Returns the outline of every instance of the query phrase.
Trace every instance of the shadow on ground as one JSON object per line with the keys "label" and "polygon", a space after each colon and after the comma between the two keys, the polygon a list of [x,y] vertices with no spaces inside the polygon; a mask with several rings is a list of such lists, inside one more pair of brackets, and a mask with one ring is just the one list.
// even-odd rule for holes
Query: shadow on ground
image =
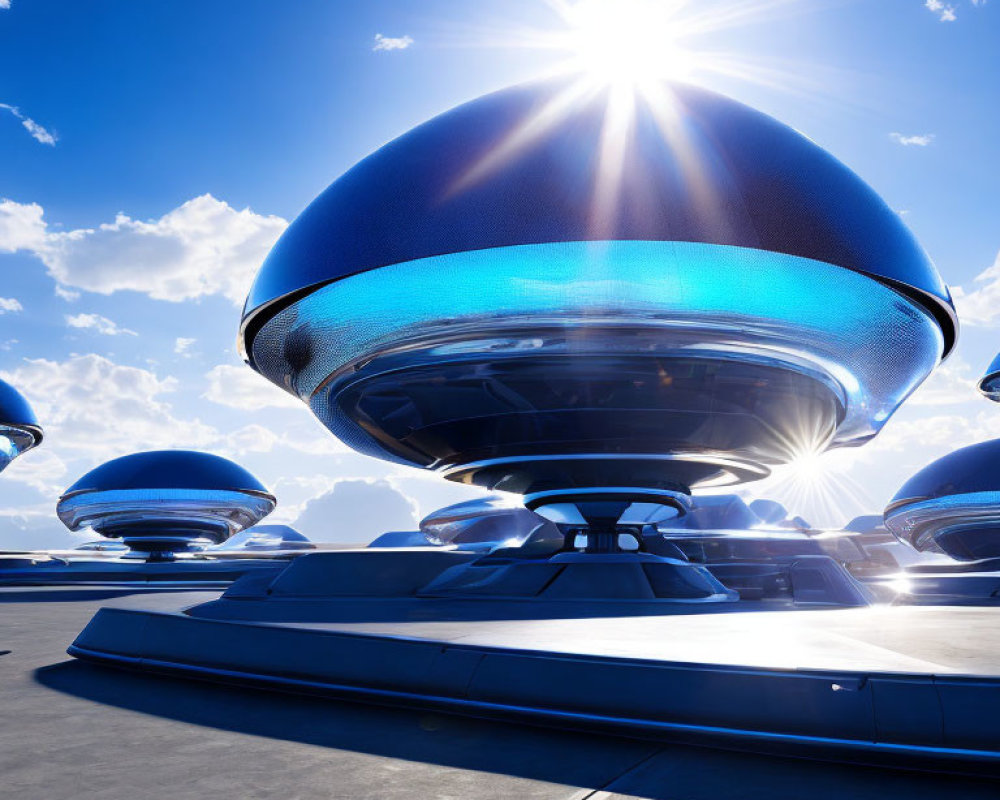
{"label": "shadow on ground", "polygon": [[[36,670],[35,677],[45,687],[98,703],[191,724],[257,736],[454,768],[509,775],[653,800],[716,800],[720,797],[738,797],[743,800],[808,797],[812,800],[841,800],[845,797],[918,800],[939,800],[943,797],[996,800],[1000,784],[954,776],[934,775],[649,743],[589,734],[509,724],[450,715],[368,705],[133,673],[71,661]],[[576,797],[591,797],[585,790]]]}

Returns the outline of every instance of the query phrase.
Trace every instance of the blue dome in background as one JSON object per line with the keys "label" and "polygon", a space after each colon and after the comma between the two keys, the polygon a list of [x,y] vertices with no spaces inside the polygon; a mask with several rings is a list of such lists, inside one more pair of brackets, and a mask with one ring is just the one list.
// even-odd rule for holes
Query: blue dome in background
{"label": "blue dome in background", "polygon": [[230,490],[269,495],[268,491],[259,480],[243,467],[225,458],[205,452],[182,450],[164,450],[134,453],[105,462],[82,476],[63,493],[63,497],[86,491],[157,489]]}
{"label": "blue dome in background", "polygon": [[988,399],[995,402],[1000,402],[1000,353],[991,362],[984,374],[977,385],[978,390]]}
{"label": "blue dome in background", "polygon": [[43,437],[43,432],[32,409],[23,395],[7,382],[0,380],[0,471],[6,468],[15,458],[39,444]]}
{"label": "blue dome in background", "polygon": [[756,479],[806,452],[867,442],[953,346],[958,325],[946,286],[899,217],[855,174],[803,135],[742,104],[705,90],[663,83],[660,98],[638,97],[627,121],[613,119],[607,88],[584,91],[563,81],[545,81],[496,92],[447,112],[384,146],[338,179],[291,224],[260,270],[245,306],[240,338],[251,367],[306,402],[323,424],[351,447],[368,455],[438,471],[452,480],[529,495],[598,487],[671,493]]}
{"label": "blue dome in background", "polygon": [[899,537],[919,550],[942,552],[960,560],[975,560],[1000,557],[1000,438],[959,449],[933,462],[919,471],[904,484],[887,506],[884,517],[885,525]]}
{"label": "blue dome in background", "polygon": [[237,532],[254,525],[273,510],[276,504],[275,497],[251,473],[228,459],[203,452],[180,450],[135,453],[111,460],[86,473],[64,492],[57,504],[57,515],[71,531],[89,526],[102,535],[112,538],[122,537],[133,550],[155,552],[174,552],[224,541]]}

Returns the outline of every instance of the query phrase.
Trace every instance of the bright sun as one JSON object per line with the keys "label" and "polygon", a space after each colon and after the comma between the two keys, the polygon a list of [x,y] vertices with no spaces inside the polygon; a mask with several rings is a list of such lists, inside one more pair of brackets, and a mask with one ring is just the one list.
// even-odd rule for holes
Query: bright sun
{"label": "bright sun", "polygon": [[656,0],[583,0],[561,7],[560,12],[567,24],[565,48],[575,54],[576,67],[600,82],[617,84],[662,78],[684,79],[693,66],[693,57],[678,46],[679,26],[676,16],[677,4]]}

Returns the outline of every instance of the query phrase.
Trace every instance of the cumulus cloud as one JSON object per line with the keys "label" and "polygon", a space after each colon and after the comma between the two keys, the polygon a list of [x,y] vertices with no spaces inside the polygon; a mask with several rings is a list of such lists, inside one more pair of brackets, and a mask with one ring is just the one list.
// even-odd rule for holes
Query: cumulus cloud
{"label": "cumulus cloud", "polygon": [[[149,370],[117,364],[104,356],[86,354],[72,356],[65,360],[27,359],[15,368],[0,373],[0,377],[18,387],[29,400],[46,432],[45,450],[65,462],[80,458],[91,464],[137,450],[182,447],[207,447],[219,441],[219,434],[215,429],[198,421],[177,418],[165,397],[177,389],[177,380],[171,377],[161,378]],[[10,478],[18,474],[12,466]]]}
{"label": "cumulus cloud", "polygon": [[108,295],[123,290],[142,292],[156,299],[178,302],[221,293],[239,305],[244,300],[256,271],[288,222],[280,217],[259,215],[248,208],[238,210],[207,193],[188,201],[157,219],[141,221],[120,213],[113,222],[66,232],[49,232],[42,216],[42,208],[36,204],[0,203],[0,251],[28,250],[41,260],[60,286]]}
{"label": "cumulus cloud", "polygon": [[993,327],[1000,321],[1000,253],[998,253],[993,264],[975,277],[971,287],[952,287],[952,294],[962,323],[977,326]]}
{"label": "cumulus cloud", "polygon": [[52,511],[51,507],[47,503],[45,506],[21,510],[0,512],[0,542],[4,548],[15,550],[72,549],[86,542],[102,538],[89,529],[78,533],[72,533],[65,528]]}
{"label": "cumulus cloud", "polygon": [[49,448],[46,441],[46,446],[35,448],[15,460],[4,472],[4,480],[12,479],[30,486],[45,496],[56,496],[64,487],[61,480],[68,472],[66,462]]}
{"label": "cumulus cloud", "polygon": [[952,4],[943,2],[943,0],[926,0],[924,7],[932,13],[936,14],[941,22],[952,22],[956,20],[956,7]]}
{"label": "cumulus cloud", "polygon": [[301,401],[281,390],[247,366],[219,365],[207,372],[208,388],[204,397],[212,402],[240,410],[254,410],[271,407],[302,408]]}
{"label": "cumulus cloud", "polygon": [[981,401],[981,397],[975,387],[979,376],[973,374],[971,365],[956,353],[937,368],[931,375],[906,402],[906,407],[925,406],[939,406]]}
{"label": "cumulus cloud", "polygon": [[43,208],[36,203],[23,204],[4,198],[0,203],[0,253],[11,253],[20,250],[38,251],[44,247],[46,235],[46,225],[43,219]]}
{"label": "cumulus cloud", "polygon": [[386,531],[397,530],[415,530],[418,523],[416,502],[384,480],[343,479],[336,482],[330,490],[308,501],[293,526],[314,541],[346,543],[368,543]]}
{"label": "cumulus cloud", "polygon": [[[57,140],[57,136],[53,133],[29,117],[23,114],[18,107],[3,103],[0,103],[0,110],[6,111],[18,120],[29,134],[37,141],[43,144],[54,146]],[[9,8],[9,1],[6,7]],[[0,8],[5,7],[0,4]]]}
{"label": "cumulus cloud", "polygon": [[11,0],[0,0],[0,10],[10,9],[11,5]]}
{"label": "cumulus cloud", "polygon": [[378,32],[374,38],[373,51],[386,51],[401,50],[409,48],[415,41],[407,35],[400,37],[388,37]]}
{"label": "cumulus cloud", "polygon": [[79,329],[91,329],[100,334],[109,336],[126,335],[137,336],[136,332],[121,326],[104,316],[94,313],[82,313],[75,315],[66,315],[65,320],[68,327]]}
{"label": "cumulus cloud", "polygon": [[925,147],[931,144],[935,138],[935,134],[905,135],[897,132],[893,132],[889,134],[891,140],[903,146],[912,146]]}
{"label": "cumulus cloud", "polygon": [[9,312],[18,312],[23,310],[22,304],[15,298],[10,298],[0,297],[0,315]]}

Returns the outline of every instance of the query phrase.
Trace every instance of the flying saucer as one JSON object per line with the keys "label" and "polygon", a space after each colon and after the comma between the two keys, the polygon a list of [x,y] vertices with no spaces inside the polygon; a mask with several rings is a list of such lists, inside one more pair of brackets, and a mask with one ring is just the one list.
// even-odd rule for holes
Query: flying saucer
{"label": "flying saucer", "polygon": [[28,402],[13,386],[0,379],[0,472],[4,469],[16,458],[39,444],[42,439],[42,430]]}
{"label": "flying saucer", "polygon": [[735,101],[704,90],[664,83],[660,99],[638,97],[627,134],[609,145],[607,89],[567,98],[566,84],[548,81],[508,89],[457,107],[386,145],[335,181],[285,232],[261,269],[246,303],[240,337],[250,366],[303,400],[332,432],[361,453],[442,472],[449,479],[526,494],[596,487],[670,491],[753,479],[809,450],[858,444],[870,438],[954,344],[957,324],[950,296],[932,264],[895,213],[849,169],[797,132]]}
{"label": "flying saucer", "polygon": [[963,562],[1000,557],[1000,478],[997,467],[1000,462],[1000,438],[961,448],[933,462],[918,472],[905,483],[890,502],[885,511],[885,524],[893,533],[920,551],[942,552]]}
{"label": "flying saucer", "polygon": [[274,509],[276,500],[253,475],[233,462],[215,455],[194,451],[172,450],[136,453],[109,461],[88,472],[65,491],[58,501],[57,513],[61,521],[72,531],[88,527],[108,538],[121,538],[132,550],[161,557],[202,546],[221,543],[236,533],[255,524]]}

